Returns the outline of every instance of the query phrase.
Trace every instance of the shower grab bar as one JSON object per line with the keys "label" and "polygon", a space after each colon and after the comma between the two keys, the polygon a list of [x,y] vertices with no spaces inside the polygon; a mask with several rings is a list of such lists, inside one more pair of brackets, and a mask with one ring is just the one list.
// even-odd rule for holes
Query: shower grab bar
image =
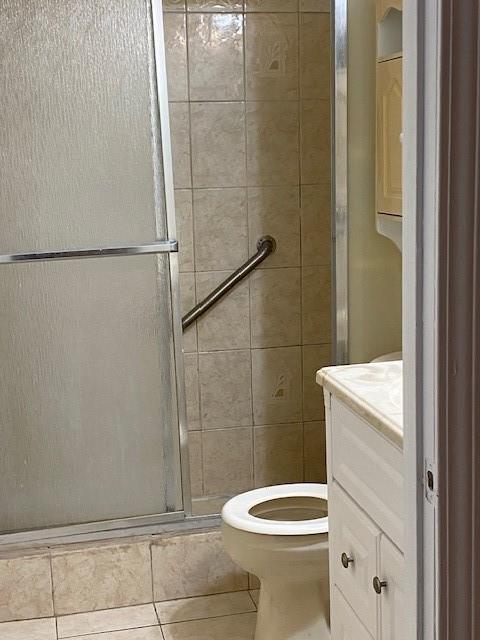
{"label": "shower grab bar", "polygon": [[227,278],[215,289],[182,318],[182,327],[184,331],[201,316],[213,306],[249,274],[271,254],[276,250],[276,242],[274,238],[270,236],[262,236],[257,243],[257,253],[251,257],[238,269]]}
{"label": "shower grab bar", "polygon": [[141,245],[77,249],[24,253],[8,254],[0,255],[0,264],[7,264],[23,262],[39,262],[93,258],[145,255],[175,252],[178,252],[178,242],[175,240],[167,240]]}

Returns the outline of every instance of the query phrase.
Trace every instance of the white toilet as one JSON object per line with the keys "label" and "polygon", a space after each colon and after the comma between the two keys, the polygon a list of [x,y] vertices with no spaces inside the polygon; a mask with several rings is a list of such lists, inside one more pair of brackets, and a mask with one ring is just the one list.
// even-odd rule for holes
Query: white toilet
{"label": "white toilet", "polygon": [[227,502],[222,511],[222,530],[225,546],[232,559],[245,570],[257,576],[261,584],[255,640],[302,640],[306,639],[325,640],[330,638],[329,621],[328,528],[327,485],[302,483],[266,487],[240,494]]}

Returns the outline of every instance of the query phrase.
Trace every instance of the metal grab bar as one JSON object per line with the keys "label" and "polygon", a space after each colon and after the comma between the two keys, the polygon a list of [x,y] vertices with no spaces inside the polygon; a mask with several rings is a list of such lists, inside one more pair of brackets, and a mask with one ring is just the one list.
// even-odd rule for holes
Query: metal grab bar
{"label": "metal grab bar", "polygon": [[8,264],[22,262],[37,262],[107,257],[143,255],[176,252],[178,251],[178,242],[175,240],[168,240],[142,245],[77,249],[26,253],[8,254],[0,255],[0,264]]}
{"label": "metal grab bar", "polygon": [[203,314],[213,306],[225,295],[239,283],[271,254],[276,250],[276,242],[274,238],[270,236],[262,236],[257,243],[257,253],[246,261],[243,265],[232,274],[182,318],[182,327],[184,331]]}

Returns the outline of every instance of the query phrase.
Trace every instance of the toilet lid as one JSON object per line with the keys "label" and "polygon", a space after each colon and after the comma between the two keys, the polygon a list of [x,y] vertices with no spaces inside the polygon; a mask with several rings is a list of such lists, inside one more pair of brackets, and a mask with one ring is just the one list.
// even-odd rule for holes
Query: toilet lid
{"label": "toilet lid", "polygon": [[299,483],[266,487],[243,493],[229,500],[222,509],[222,518],[225,523],[234,528],[249,532],[270,535],[308,535],[324,533],[328,533],[328,516],[309,520],[290,521],[286,520],[268,520],[250,514],[251,509],[262,503],[282,498],[310,497],[328,500],[328,492],[327,485],[310,483]]}

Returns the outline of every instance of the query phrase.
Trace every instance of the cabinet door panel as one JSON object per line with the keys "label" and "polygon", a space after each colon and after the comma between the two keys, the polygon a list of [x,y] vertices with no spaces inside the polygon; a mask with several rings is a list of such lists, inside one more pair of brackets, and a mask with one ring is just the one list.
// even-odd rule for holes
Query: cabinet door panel
{"label": "cabinet door panel", "polygon": [[405,635],[406,623],[406,611],[404,597],[404,558],[401,553],[385,535],[382,535],[380,542],[380,552],[379,577],[388,584],[380,596],[380,616],[381,640],[407,640]]}
{"label": "cabinet door panel", "polygon": [[[372,587],[372,578],[376,575],[377,557],[377,542],[380,532],[355,504],[352,499],[334,482],[329,495],[330,555],[330,568],[333,583],[339,588],[362,622],[372,634],[376,636],[377,620],[377,598]],[[352,560],[346,569],[343,565],[341,558],[344,552]]]}
{"label": "cabinet door panel", "polygon": [[402,124],[402,58],[377,63],[377,143],[376,147],[377,165],[377,211],[384,214],[402,215],[402,146],[401,142]]}
{"label": "cabinet door panel", "polygon": [[373,640],[371,636],[362,624],[340,592],[337,587],[334,587],[332,596],[331,609],[331,613],[332,623],[331,628],[333,640]]}
{"label": "cabinet door panel", "polygon": [[403,453],[375,429],[333,396],[331,405],[332,435],[331,449],[332,461],[331,465],[333,477],[363,509],[378,526],[384,532],[401,548],[403,547],[404,501]]}

